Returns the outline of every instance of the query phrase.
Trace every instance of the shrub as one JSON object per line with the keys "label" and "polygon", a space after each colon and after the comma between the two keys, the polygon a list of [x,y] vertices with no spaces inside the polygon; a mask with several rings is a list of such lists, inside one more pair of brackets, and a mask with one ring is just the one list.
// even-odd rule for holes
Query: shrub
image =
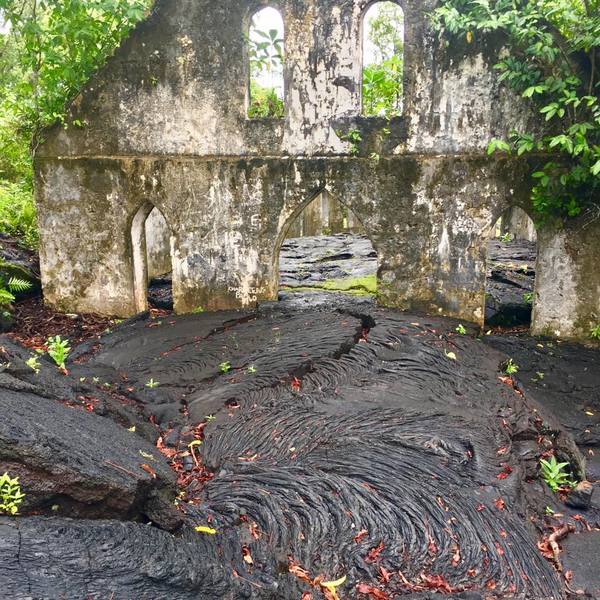
{"label": "shrub", "polygon": [[21,491],[18,478],[12,478],[5,472],[0,478],[0,513],[11,515],[16,515],[21,504],[25,496]]}

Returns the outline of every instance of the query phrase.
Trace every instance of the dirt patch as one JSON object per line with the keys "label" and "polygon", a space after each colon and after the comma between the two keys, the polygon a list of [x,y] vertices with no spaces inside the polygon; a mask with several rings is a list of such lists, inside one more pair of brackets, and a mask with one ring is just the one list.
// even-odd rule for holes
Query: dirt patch
{"label": "dirt patch", "polygon": [[14,324],[8,336],[29,348],[36,348],[43,347],[49,337],[59,335],[64,338],[68,338],[73,346],[94,338],[98,338],[101,334],[112,327],[118,322],[114,319],[98,315],[80,315],[59,313],[44,305],[42,298],[38,296],[16,303],[14,311]]}

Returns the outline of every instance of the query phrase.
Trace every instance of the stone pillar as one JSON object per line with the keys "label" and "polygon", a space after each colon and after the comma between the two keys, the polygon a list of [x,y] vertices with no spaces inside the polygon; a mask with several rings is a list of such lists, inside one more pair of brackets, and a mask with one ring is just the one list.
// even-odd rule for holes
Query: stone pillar
{"label": "stone pillar", "polygon": [[600,219],[590,220],[583,217],[565,223],[549,224],[538,228],[538,252],[532,330],[535,335],[543,334],[560,337],[589,340],[590,329],[600,323]]}
{"label": "stone pillar", "polygon": [[166,274],[172,271],[171,259],[170,236],[169,228],[163,215],[158,209],[154,208],[148,217],[145,224],[148,281],[158,276]]}

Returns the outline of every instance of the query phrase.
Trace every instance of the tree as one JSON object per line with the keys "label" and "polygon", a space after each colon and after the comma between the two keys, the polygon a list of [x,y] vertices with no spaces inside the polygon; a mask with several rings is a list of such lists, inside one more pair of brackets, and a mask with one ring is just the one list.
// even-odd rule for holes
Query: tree
{"label": "tree", "polygon": [[499,57],[497,66],[501,80],[531,102],[548,126],[542,136],[532,132],[513,130],[507,140],[491,140],[487,152],[503,151],[524,155],[530,153],[545,153],[552,157],[542,168],[532,174],[532,202],[540,220],[550,217],[575,217],[585,209],[600,218],[600,0],[443,0],[433,19],[441,32],[449,38],[463,37],[471,44],[479,34],[499,32],[503,37],[507,54]]}
{"label": "tree", "polygon": [[0,37],[0,232],[21,235],[28,245],[36,243],[35,210],[32,197],[32,169],[31,152],[45,127],[57,121],[67,126],[85,126],[81,123],[68,123],[64,121],[68,104],[93,73],[101,66],[137,22],[147,14],[151,0],[0,0],[0,17],[10,26]]}

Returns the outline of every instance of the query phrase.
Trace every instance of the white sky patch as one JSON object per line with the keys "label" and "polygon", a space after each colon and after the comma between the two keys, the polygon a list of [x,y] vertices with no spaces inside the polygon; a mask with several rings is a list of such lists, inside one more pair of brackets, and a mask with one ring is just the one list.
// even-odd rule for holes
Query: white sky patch
{"label": "white sky patch", "polygon": [[[380,2],[371,6],[365,15],[363,29],[363,65],[370,65],[377,64],[380,60],[378,51],[370,36],[371,24],[372,21],[380,16],[381,10],[384,5],[392,5],[395,10],[401,11],[401,8],[397,4],[390,2]],[[401,36],[404,40],[404,27],[402,24]],[[393,48],[387,48],[390,53],[393,51]]]}
{"label": "white sky patch", "polygon": [[10,23],[5,20],[5,17],[2,11],[0,11],[0,34],[4,35],[10,32]]}

